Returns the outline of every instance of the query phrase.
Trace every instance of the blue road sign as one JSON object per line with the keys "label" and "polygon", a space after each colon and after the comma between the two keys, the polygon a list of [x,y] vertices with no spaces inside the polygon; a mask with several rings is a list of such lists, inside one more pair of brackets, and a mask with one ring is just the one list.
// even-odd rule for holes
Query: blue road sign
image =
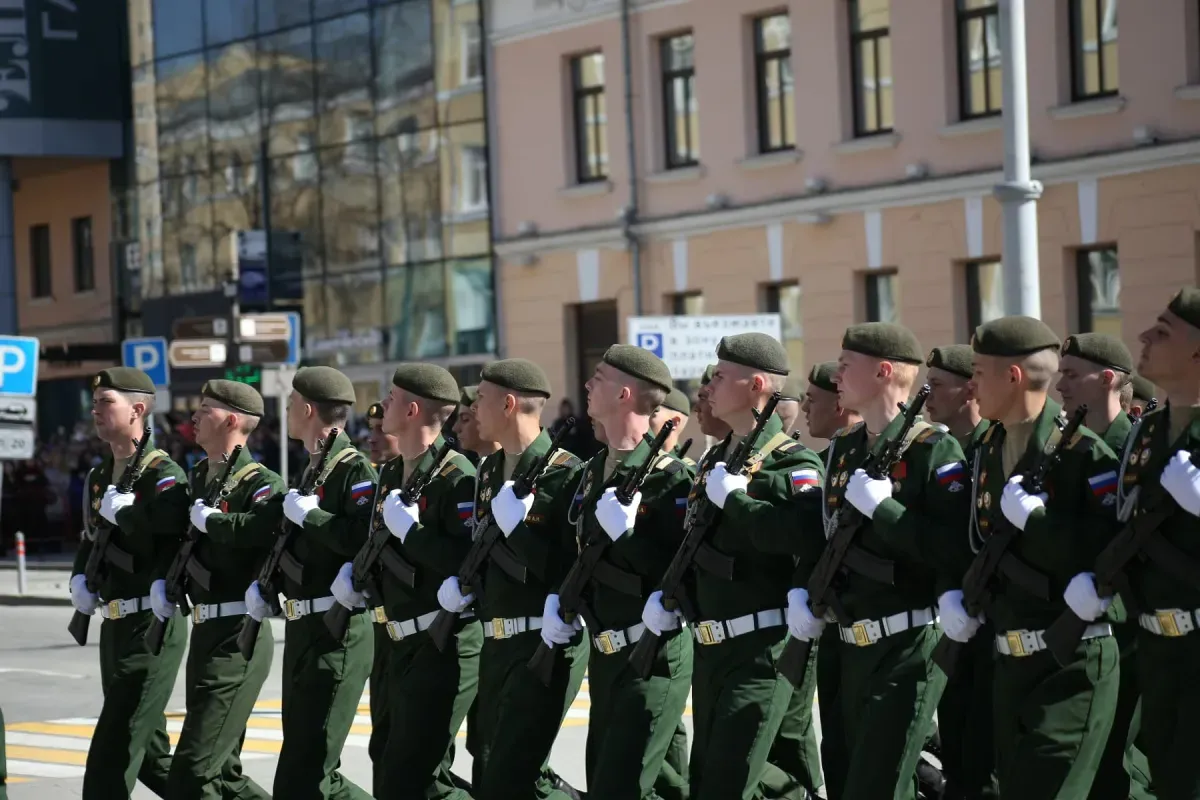
{"label": "blue road sign", "polygon": [[288,344],[289,348],[288,357],[284,364],[288,366],[295,366],[299,364],[301,353],[301,315],[297,312],[286,312],[289,324],[289,331]]}
{"label": "blue road sign", "polygon": [[144,337],[146,338],[127,339],[122,342],[122,361],[123,365],[140,369],[150,377],[156,388],[164,389],[169,387],[168,344],[164,337]]}
{"label": "blue road sign", "polygon": [[32,337],[10,336],[0,336],[0,394],[36,397],[38,367],[40,351],[39,339]]}
{"label": "blue road sign", "polygon": [[650,351],[661,359],[663,356],[663,334],[656,332],[644,332],[637,334],[637,346]]}

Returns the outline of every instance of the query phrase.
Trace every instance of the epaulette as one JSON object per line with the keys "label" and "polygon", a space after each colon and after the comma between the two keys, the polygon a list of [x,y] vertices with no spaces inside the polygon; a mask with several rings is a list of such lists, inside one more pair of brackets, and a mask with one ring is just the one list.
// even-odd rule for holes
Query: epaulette
{"label": "epaulette", "polygon": [[783,444],[776,448],[776,453],[789,454],[798,449],[804,449],[804,444],[795,440],[791,440]]}
{"label": "epaulette", "polygon": [[[1068,444],[1066,449],[1073,451],[1086,452],[1090,452],[1093,446],[1095,441],[1100,441],[1099,436],[1088,430],[1086,434],[1084,428],[1076,432]],[[1089,437],[1087,433],[1093,434]]]}
{"label": "epaulette", "polygon": [[466,458],[460,454],[451,450],[438,473],[439,477],[447,477],[457,472],[466,472],[457,462],[459,458]]}
{"label": "epaulette", "polygon": [[681,471],[684,467],[683,461],[671,455],[662,455],[653,466],[653,471],[663,471],[669,474],[673,474]]}
{"label": "epaulette", "polygon": [[989,426],[984,435],[981,441],[982,444],[988,444],[994,433],[997,429],[997,425],[994,424]]}
{"label": "epaulette", "polygon": [[913,441],[919,443],[937,444],[941,439],[945,438],[946,434],[937,428],[931,426],[917,435]]}
{"label": "epaulette", "polygon": [[550,466],[556,466],[574,467],[580,464],[581,460],[576,456],[568,451],[559,448],[553,455],[549,463]]}
{"label": "epaulette", "polygon": [[850,434],[865,424],[861,421],[852,425],[844,427],[836,431],[831,438],[838,438]]}

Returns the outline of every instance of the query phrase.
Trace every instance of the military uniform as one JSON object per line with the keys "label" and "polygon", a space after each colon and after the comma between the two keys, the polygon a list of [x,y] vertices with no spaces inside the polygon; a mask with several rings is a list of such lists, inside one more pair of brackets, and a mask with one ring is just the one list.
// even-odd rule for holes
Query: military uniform
{"label": "military uniform", "polygon": [[[377,794],[376,787],[382,786],[383,751],[390,725],[390,717],[388,713],[387,683],[386,676],[390,640],[386,628],[378,625],[374,627],[374,653],[371,673],[369,677],[369,709],[371,721],[371,731],[368,744],[368,753],[372,762],[373,792]],[[374,403],[368,408],[368,420],[382,420],[384,411],[381,403]],[[382,471],[384,464],[371,462],[377,473]],[[376,497],[383,497],[385,493],[377,493]]]}

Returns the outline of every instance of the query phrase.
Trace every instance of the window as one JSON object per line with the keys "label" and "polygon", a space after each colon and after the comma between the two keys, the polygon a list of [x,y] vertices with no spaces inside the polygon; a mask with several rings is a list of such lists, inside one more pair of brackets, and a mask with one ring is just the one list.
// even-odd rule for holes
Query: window
{"label": "window", "polygon": [[1002,107],[1002,67],[999,31],[999,12],[997,0],[958,0],[958,43],[959,51],[960,115],[963,120],[999,114]]}
{"label": "window", "polygon": [[758,119],[759,153],[767,153],[793,148],[795,144],[793,80],[790,59],[790,20],[786,13],[755,19],[754,24],[757,107]]}
{"label": "window", "polygon": [[36,298],[43,298],[50,297],[52,293],[51,270],[52,272],[50,230],[49,225],[42,224],[31,226],[30,234],[31,297]]}
{"label": "window", "polygon": [[698,136],[698,105],[695,93],[694,74],[694,42],[692,33],[662,39],[661,45],[661,62],[662,66],[666,165],[668,169],[695,165],[699,159]]}
{"label": "window", "polygon": [[1076,283],[1078,295],[1078,332],[1101,332],[1121,338],[1122,321],[1120,307],[1120,280],[1117,248],[1113,247],[1102,247],[1078,251],[1076,258]]}
{"label": "window", "polygon": [[1118,45],[1117,0],[1070,0],[1070,22],[1072,65],[1072,100],[1079,101],[1116,95],[1118,91]]}
{"label": "window", "polygon": [[793,372],[798,371],[805,362],[804,358],[803,341],[804,334],[802,321],[801,306],[802,294],[800,285],[796,283],[768,285],[764,287],[763,304],[765,313],[776,313],[780,314],[782,338]]}
{"label": "window", "polygon": [[572,61],[572,82],[577,181],[581,183],[603,180],[607,177],[606,120],[604,109],[604,57],[601,52],[575,57]]}
{"label": "window", "polygon": [[462,146],[461,151],[461,185],[458,196],[458,211],[465,212],[481,210],[487,208],[487,164],[484,146]]}
{"label": "window", "polygon": [[675,315],[704,315],[704,296],[700,293],[680,293],[668,295],[670,314]]}
{"label": "window", "polygon": [[92,230],[92,219],[90,216],[72,219],[72,240],[74,263],[74,270],[75,292],[81,292],[92,291],[95,287],[94,263]]}
{"label": "window", "polygon": [[899,318],[898,306],[899,302],[899,292],[898,279],[895,272],[875,272],[864,275],[866,322],[878,322],[899,323]]}
{"label": "window", "polygon": [[1004,316],[1004,292],[1001,263],[997,261],[968,262],[965,266],[965,273],[967,320],[967,339],[981,325]]}
{"label": "window", "polygon": [[889,15],[889,0],[849,0],[851,39],[851,57],[855,137],[890,132],[893,126],[893,109]]}
{"label": "window", "polygon": [[482,53],[480,27],[478,21],[463,22],[460,28],[461,84],[480,80],[482,76]]}

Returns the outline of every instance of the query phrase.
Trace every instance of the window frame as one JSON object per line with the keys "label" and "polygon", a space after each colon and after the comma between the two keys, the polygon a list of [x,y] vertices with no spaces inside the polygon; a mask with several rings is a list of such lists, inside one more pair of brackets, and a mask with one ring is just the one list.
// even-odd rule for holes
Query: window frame
{"label": "window frame", "polygon": [[[469,213],[486,210],[488,206],[487,165],[487,153],[485,144],[469,144],[460,146],[459,153],[462,182],[456,210],[460,213]],[[472,188],[478,189],[479,202],[475,203],[471,193]]]}
{"label": "window frame", "polygon": [[[667,295],[668,305],[668,313],[673,316],[703,316],[705,312],[704,305],[705,296],[701,290],[688,291],[671,293]],[[700,307],[699,313],[694,314],[687,309],[689,301],[698,300]]]}
{"label": "window frame", "polygon": [[[29,226],[29,235],[30,295],[32,299],[49,299],[53,297],[53,264],[51,226],[47,223],[40,223]],[[39,263],[39,237],[44,232],[45,239],[44,264]]]}
{"label": "window frame", "polygon": [[994,258],[979,258],[963,262],[963,287],[965,295],[967,338],[969,339],[976,329],[984,323],[983,316],[983,300],[979,275],[980,267],[996,265],[1000,265],[1002,270],[1002,262],[1000,257]]}
{"label": "window frame", "polygon": [[[690,110],[695,94],[695,67],[694,62],[695,46],[694,33],[687,31],[661,37],[659,41],[659,49],[663,111],[664,159],[667,170],[694,167],[700,162],[690,154],[697,151],[698,131],[694,131]],[[692,40],[692,63],[689,67],[671,68],[669,56],[672,51],[671,43],[685,37]],[[675,106],[675,82],[682,82],[684,99],[682,108],[688,154],[683,157],[677,150],[677,131],[675,124],[680,117],[679,110]]]}
{"label": "window frame", "polygon": [[570,60],[573,135],[575,148],[575,179],[577,184],[597,183],[608,179],[607,164],[602,162],[598,152],[595,165],[590,164],[589,154],[587,150],[587,135],[589,123],[584,108],[589,105],[593,105],[594,115],[592,124],[604,133],[606,128],[606,121],[599,122],[604,115],[604,104],[606,97],[606,81],[594,86],[583,86],[582,76],[584,60],[595,55],[603,56],[603,50],[595,50],[573,56]]}
{"label": "window frame", "polygon": [[[470,85],[482,82],[484,69],[483,60],[483,39],[481,26],[478,20],[459,22],[460,71],[460,85]],[[469,69],[472,42],[477,50],[477,57],[478,73],[472,75]]]}
{"label": "window frame", "polygon": [[[1002,115],[1003,97],[995,98],[994,108],[991,93],[990,75],[992,70],[988,34],[988,18],[994,17],[997,31],[997,46],[1001,34],[999,24],[999,0],[992,0],[992,4],[974,8],[964,7],[964,0],[956,0],[956,29],[959,55],[958,64],[960,119],[966,121]],[[983,83],[985,112],[975,112],[971,111],[971,99],[970,44],[968,32],[971,21],[982,20],[983,44]],[[1003,71],[1003,59],[994,69]]]}
{"label": "window frame", "polygon": [[[78,294],[95,290],[95,273],[94,232],[91,214],[71,219],[71,229],[74,283],[75,293]],[[80,233],[86,229],[86,249],[84,251]]]}
{"label": "window frame", "polygon": [[[872,290],[875,283],[881,278],[885,277],[898,280],[898,268],[880,268],[861,273],[863,278],[862,286],[864,305],[863,304],[865,322],[873,322],[886,321],[881,319],[878,292]],[[897,307],[897,319],[899,316],[899,308]]]}
{"label": "window frame", "polygon": [[[789,127],[786,123],[786,104],[782,90],[775,100],[779,105],[779,145],[775,146],[770,143],[769,118],[768,108],[773,99],[768,96],[766,76],[768,67],[772,62],[787,63],[789,71],[791,64],[790,16],[786,10],[755,17],[752,24],[755,72],[756,125],[759,155],[795,150],[795,125],[791,125],[789,138]],[[766,50],[763,33],[765,22],[780,17],[789,18],[789,39],[787,48]],[[781,90],[783,70],[779,68]]]}
{"label": "window frame", "polygon": [[885,135],[894,132],[894,125],[881,126],[871,129],[866,128],[863,111],[862,78],[859,54],[863,45],[869,43],[873,49],[876,87],[875,96],[875,110],[876,118],[881,123],[883,115],[883,106],[879,68],[879,41],[886,38],[890,40],[890,2],[889,6],[889,26],[863,31],[858,29],[857,20],[858,0],[847,0],[849,13],[850,49],[850,58],[854,138],[864,138],[879,135]]}
{"label": "window frame", "polygon": [[[1074,255],[1074,268],[1076,311],[1076,333],[1088,333],[1096,331],[1095,322],[1096,317],[1092,304],[1091,263],[1089,257],[1092,253],[1113,252],[1119,289],[1120,284],[1120,256],[1117,244],[1111,243],[1077,248]],[[1118,297],[1118,313],[1120,308]]]}
{"label": "window frame", "polygon": [[[1068,22],[1070,58],[1071,101],[1075,103],[1085,102],[1119,96],[1119,81],[1112,90],[1107,88],[1103,55],[1104,35],[1105,0],[1069,0]],[[1096,15],[1097,43],[1095,54],[1100,91],[1093,93],[1087,93],[1082,84],[1086,70],[1086,62],[1087,54],[1084,50],[1081,3],[1093,3]],[[1119,26],[1118,28],[1117,42],[1119,47]]]}

